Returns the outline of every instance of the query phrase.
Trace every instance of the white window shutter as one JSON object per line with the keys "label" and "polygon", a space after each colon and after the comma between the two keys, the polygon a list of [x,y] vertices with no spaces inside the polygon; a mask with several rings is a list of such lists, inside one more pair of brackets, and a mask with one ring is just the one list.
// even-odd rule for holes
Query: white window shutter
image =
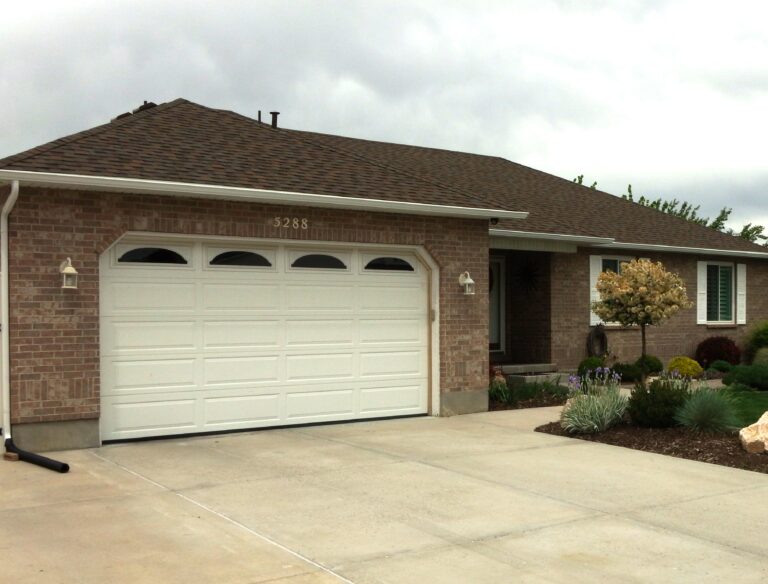
{"label": "white window shutter", "polygon": [[594,255],[590,255],[590,326],[598,325],[601,321],[600,317],[591,310],[591,303],[600,300],[600,297],[596,287],[597,281],[602,269],[602,256]]}
{"label": "white window shutter", "polygon": [[697,262],[697,324],[706,324],[707,320],[707,262]]}
{"label": "white window shutter", "polygon": [[746,264],[737,264],[736,281],[736,314],[737,324],[747,324],[746,305],[747,300],[746,295],[747,280],[746,273]]}

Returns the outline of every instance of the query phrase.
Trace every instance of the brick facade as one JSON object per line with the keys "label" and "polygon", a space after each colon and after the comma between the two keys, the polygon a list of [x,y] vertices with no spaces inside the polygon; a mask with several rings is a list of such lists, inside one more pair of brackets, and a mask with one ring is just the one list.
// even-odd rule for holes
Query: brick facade
{"label": "brick facade", "polygon": [[[11,412],[13,424],[99,418],[99,255],[124,233],[130,231],[256,238],[276,238],[390,245],[421,245],[429,252],[440,268],[440,392],[482,391],[487,388],[488,352],[488,221],[253,204],[199,199],[41,189],[23,187],[9,222]],[[58,265],[69,256],[80,274],[78,290],[61,290]],[[283,230],[272,226],[274,216],[308,217],[310,228],[306,231]],[[463,296],[457,277],[467,269],[478,284],[476,296]]]}
{"label": "brick facade", "polygon": [[[730,336],[740,344],[751,323],[768,317],[768,298],[764,292],[768,286],[768,262],[761,260],[684,254],[639,252],[639,256],[662,262],[667,269],[677,273],[684,279],[689,298],[695,303],[692,308],[680,311],[676,316],[660,326],[647,328],[647,350],[665,363],[675,355],[693,356],[698,343],[708,337],[718,335]],[[589,312],[590,292],[589,255],[602,253],[595,250],[580,249],[577,254],[552,254],[551,267],[551,308],[552,312],[551,359],[562,369],[574,368],[587,356],[586,339],[590,329]],[[700,325],[696,323],[697,261],[730,261],[747,264],[747,325]],[[635,361],[641,353],[641,337],[638,329],[630,328],[606,327],[609,349],[622,362]],[[635,256],[631,251],[618,253],[602,252],[607,255]]]}

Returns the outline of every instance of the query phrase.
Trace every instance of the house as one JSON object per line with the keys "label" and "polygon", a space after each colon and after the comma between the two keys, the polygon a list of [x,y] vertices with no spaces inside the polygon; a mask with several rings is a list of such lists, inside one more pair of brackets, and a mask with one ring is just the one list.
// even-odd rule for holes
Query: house
{"label": "house", "polygon": [[[500,158],[295,131],[253,119],[179,99],[159,106],[149,103],[100,126],[0,160],[2,198],[3,430],[28,450],[95,446],[106,441],[415,414],[449,415],[487,410],[488,363],[555,363],[560,369],[574,368],[586,354],[586,337],[597,321],[589,308],[598,274],[624,258],[650,257],[682,275],[697,305],[649,332],[649,350],[663,359],[692,351],[700,340],[717,333],[740,338],[751,320],[768,317],[768,253],[761,247]],[[626,360],[639,355],[639,333],[608,325],[610,350]],[[465,274],[475,282],[473,295],[458,281]]]}

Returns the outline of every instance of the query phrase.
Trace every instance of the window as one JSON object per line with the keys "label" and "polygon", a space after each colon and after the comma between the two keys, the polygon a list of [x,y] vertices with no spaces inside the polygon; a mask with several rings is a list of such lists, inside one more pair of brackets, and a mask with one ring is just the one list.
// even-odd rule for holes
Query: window
{"label": "window", "polygon": [[294,268],[307,268],[330,269],[346,269],[346,265],[339,259],[333,256],[321,254],[308,254],[297,258],[290,266]]}
{"label": "window", "polygon": [[707,265],[707,321],[713,322],[718,321],[733,321],[733,267],[722,265]]}
{"label": "window", "polygon": [[697,319],[698,324],[746,324],[746,265],[726,262],[698,262]]}
{"label": "window", "polygon": [[615,258],[602,258],[602,267],[601,272],[611,271],[615,273],[621,273],[621,263],[619,259]]}
{"label": "window", "polygon": [[119,263],[143,263],[166,264],[188,264],[187,260],[178,253],[170,249],[150,247],[134,248],[126,252],[121,255],[118,260]]}
{"label": "window", "polygon": [[217,255],[210,261],[210,265],[243,266],[269,267],[272,265],[270,261],[262,255],[257,253],[245,251],[227,251]]}
{"label": "window", "polygon": [[366,270],[404,271],[409,271],[413,272],[414,270],[413,266],[408,262],[402,259],[394,257],[379,257],[368,262],[365,267]]}

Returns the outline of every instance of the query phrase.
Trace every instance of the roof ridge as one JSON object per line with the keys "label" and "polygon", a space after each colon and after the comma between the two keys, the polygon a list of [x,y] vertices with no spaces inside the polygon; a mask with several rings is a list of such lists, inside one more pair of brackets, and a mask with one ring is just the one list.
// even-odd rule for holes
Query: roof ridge
{"label": "roof ridge", "polygon": [[189,102],[183,98],[176,99],[156,106],[152,108],[146,109],[121,119],[114,119],[106,123],[81,131],[58,138],[41,145],[7,157],[0,160],[0,167],[26,160],[35,156],[98,134],[105,132],[110,129],[124,125],[136,119],[135,116],[145,117],[145,114],[157,112],[161,108],[165,110],[180,104]]}
{"label": "roof ridge", "polygon": [[[486,204],[481,197],[472,193],[463,191],[435,180],[413,172],[405,171],[362,155],[352,152],[346,149],[321,143],[306,136],[309,132],[285,129],[295,135],[299,135],[299,139],[319,147],[348,156],[396,173],[405,176],[448,190],[452,192],[475,200],[482,204]],[[358,140],[355,138],[351,138],[341,137],[350,140]],[[412,146],[415,148],[422,148],[417,146]]]}

